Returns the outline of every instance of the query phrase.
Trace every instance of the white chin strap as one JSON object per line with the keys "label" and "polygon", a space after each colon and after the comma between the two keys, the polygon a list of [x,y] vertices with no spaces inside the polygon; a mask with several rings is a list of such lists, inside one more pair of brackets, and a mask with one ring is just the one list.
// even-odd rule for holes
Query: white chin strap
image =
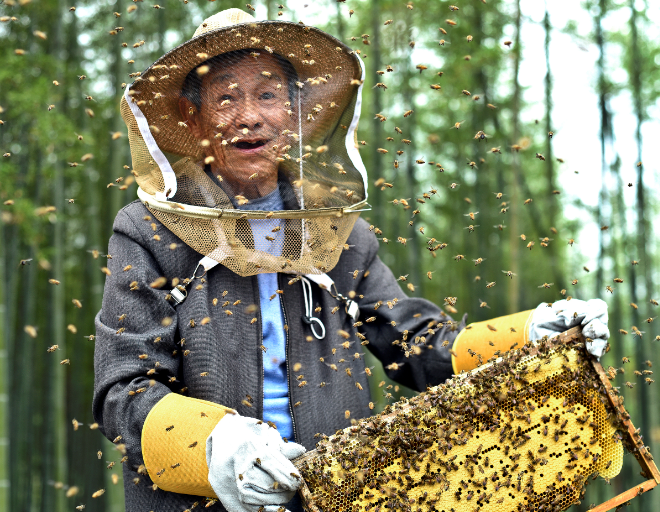
{"label": "white chin strap", "polygon": [[[345,310],[355,323],[359,317],[359,307],[356,302],[344,296],[337,291],[334,281],[326,274],[323,274],[308,274],[301,276],[305,306],[305,314],[302,318],[305,323],[309,325],[314,336],[318,339],[324,339],[326,332],[325,326],[320,318],[314,317],[312,289],[310,281],[315,282],[319,287],[328,291],[336,300],[345,304]],[[201,279],[209,271],[220,263],[211,257],[207,256],[200,260],[191,277],[184,281],[184,285],[179,285],[175,287],[170,291],[170,295],[176,306],[182,303],[187,297],[187,285],[197,279]],[[200,266],[203,271],[200,274]],[[320,332],[316,330],[317,326]],[[333,295],[333,288],[335,291]]]}
{"label": "white chin strap", "polygon": [[130,85],[126,85],[124,95],[125,99],[135,118],[138,128],[150,154],[162,173],[164,184],[164,191],[155,193],[155,197],[160,201],[166,201],[175,195],[177,190],[177,183],[176,176],[169,162],[158,146],[152,134],[147,120],[134,99],[129,93]]}
{"label": "white chin strap", "polygon": [[345,146],[349,157],[354,166],[360,173],[363,179],[364,193],[364,200],[366,201],[368,197],[368,192],[367,171],[355,142],[355,134],[358,125],[361,112],[362,100],[362,92],[366,74],[364,63],[360,57],[356,55],[358,61],[362,70],[361,81],[356,94],[356,101],[353,118],[349,127],[345,140]]}

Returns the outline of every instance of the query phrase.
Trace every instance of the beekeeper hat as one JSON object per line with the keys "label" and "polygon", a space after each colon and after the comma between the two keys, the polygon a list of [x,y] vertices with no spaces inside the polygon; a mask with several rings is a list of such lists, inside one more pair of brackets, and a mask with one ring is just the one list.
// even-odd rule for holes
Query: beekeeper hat
{"label": "beekeeper hat", "polygon": [[[250,275],[260,272],[284,271],[309,273],[326,272],[334,266],[359,212],[366,207],[366,173],[356,146],[356,134],[364,75],[362,62],[350,48],[323,31],[303,24],[280,21],[257,21],[250,15],[238,9],[228,9],[206,19],[196,30],[193,38],[167,53],[148,68],[126,89],[121,102],[122,115],[127,125],[133,163],[133,173],[139,186],[138,195],[159,219],[187,244],[205,256],[211,254],[240,275]],[[286,106],[297,123],[296,130],[287,130],[287,153],[280,156],[280,174],[296,198],[297,205],[287,204],[284,210],[269,213],[235,208],[235,202],[205,171],[205,148],[210,144],[228,144],[228,140],[198,140],[188,127],[179,107],[182,90],[187,79],[201,77],[205,68],[224,55],[235,55],[245,59],[242,50],[256,58],[269,53],[288,66],[282,68],[288,84],[295,83],[293,94],[289,93]],[[281,254],[256,254],[250,219],[263,219],[286,219],[289,229]]]}

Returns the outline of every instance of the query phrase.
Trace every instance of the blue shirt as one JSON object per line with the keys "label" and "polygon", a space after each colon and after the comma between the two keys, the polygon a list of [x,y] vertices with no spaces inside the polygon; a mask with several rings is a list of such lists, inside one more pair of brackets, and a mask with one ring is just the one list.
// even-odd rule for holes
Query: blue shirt
{"label": "blue shirt", "polygon": [[[263,344],[267,349],[263,356],[264,379],[263,384],[263,419],[275,423],[281,436],[294,441],[292,417],[290,413],[286,359],[286,334],[284,330],[284,317],[280,297],[276,292],[278,288],[278,273],[261,273],[257,275],[261,310]],[[248,219],[253,234],[255,249],[277,255],[281,255],[284,241],[284,221],[280,219]],[[241,209],[268,211],[283,210],[283,202],[278,188],[263,197],[251,200],[246,205],[236,206]],[[266,236],[275,239],[269,241]],[[279,227],[277,231],[272,231]]]}

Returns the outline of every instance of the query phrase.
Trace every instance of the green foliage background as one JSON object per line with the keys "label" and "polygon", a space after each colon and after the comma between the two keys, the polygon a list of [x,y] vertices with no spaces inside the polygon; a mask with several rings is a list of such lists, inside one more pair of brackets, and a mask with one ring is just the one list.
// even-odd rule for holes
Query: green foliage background
{"label": "green foliage background", "polygon": [[[653,451],[659,439],[656,389],[631,374],[647,360],[657,363],[654,316],[658,276],[652,263],[658,251],[653,225],[658,209],[649,162],[622,161],[612,130],[617,113],[610,107],[616,98],[628,97],[637,122],[637,154],[643,155],[642,129],[656,106],[660,92],[660,47],[643,1],[590,0],[570,8],[594,20],[587,34],[575,23],[553,28],[549,14],[540,25],[522,16],[520,0],[456,0],[457,11],[445,0],[419,0],[408,5],[402,0],[317,0],[324,15],[313,22],[361,52],[366,68],[363,115],[358,136],[371,181],[369,193],[373,209],[363,216],[383,232],[381,255],[397,275],[408,275],[405,290],[443,305],[444,297],[456,297],[459,314],[467,312],[472,321],[535,307],[539,302],[559,300],[563,292],[580,298],[603,297],[609,302],[612,349],[603,363],[619,367],[624,354],[632,360],[618,381],[634,421]],[[0,154],[0,280],[0,510],[63,511],[84,503],[89,511],[123,510],[120,455],[96,430],[90,430],[93,377],[93,321],[101,303],[105,250],[116,211],[136,197],[126,136],[117,106],[124,83],[172,47],[186,40],[205,17],[226,8],[246,5],[223,0],[164,0],[159,9],[150,2],[70,0],[4,0],[0,7]],[[599,103],[601,155],[593,154],[593,183],[601,189],[597,208],[573,200],[580,219],[566,217],[566,191],[560,186],[567,171],[557,160],[548,132],[553,130],[553,82],[560,79],[549,66],[532,87],[544,98],[542,118],[530,123],[518,72],[526,50],[520,27],[527,22],[544,33],[546,54],[532,57],[547,60],[556,33],[566,34],[596,47],[602,56],[592,70],[593,90],[579,92]],[[641,481],[633,459],[628,455],[622,474],[610,484],[591,485],[580,511]],[[379,409],[388,403],[377,383],[387,378],[374,360],[372,396]],[[633,501],[631,510],[656,510],[660,501],[651,493]],[[282,19],[298,21],[306,11],[301,2],[282,8]],[[257,0],[258,13],[270,19],[279,18],[276,2]],[[624,200],[624,173],[634,177],[635,202]],[[645,332],[640,339],[618,333],[633,324]],[[616,30],[605,29],[607,17],[628,20]],[[433,253],[427,249],[430,237],[449,246]],[[580,236],[598,238],[598,246],[579,245]],[[585,259],[596,257],[598,267],[582,270]],[[65,492],[77,485],[78,495],[67,499]],[[107,488],[104,497],[91,499],[92,492]],[[487,133],[487,141],[474,137],[479,130]],[[509,280],[501,270],[512,270],[517,275]],[[373,185],[380,178],[393,187]],[[390,64],[395,71],[376,74]],[[410,391],[394,387],[397,397]],[[378,112],[388,118],[383,122],[373,116]],[[473,222],[465,214],[479,212]],[[75,431],[72,419],[83,424]],[[631,390],[623,384],[638,381]],[[485,258],[478,267],[472,259]]]}

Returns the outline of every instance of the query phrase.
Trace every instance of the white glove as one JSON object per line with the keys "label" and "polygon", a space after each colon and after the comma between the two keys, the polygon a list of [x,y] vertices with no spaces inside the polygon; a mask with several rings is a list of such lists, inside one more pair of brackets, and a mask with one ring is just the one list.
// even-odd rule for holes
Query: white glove
{"label": "white glove", "polygon": [[206,441],[206,456],[209,473],[208,479],[217,496],[228,512],[257,512],[262,505],[266,512],[276,512],[278,508],[291,500],[302,482],[299,472],[289,460],[301,455],[306,451],[304,447],[293,442],[285,443],[277,430],[256,419],[228,413],[219,422]]}
{"label": "white glove", "polygon": [[610,333],[608,327],[608,316],[607,305],[602,299],[593,299],[586,301],[575,299],[568,300],[562,300],[555,302],[550,306],[546,303],[541,303],[534,311],[530,325],[529,336],[530,340],[537,340],[546,335],[552,337],[572,327],[582,326],[582,333],[584,337],[590,339],[586,344],[587,351],[599,359],[604,353]]}

